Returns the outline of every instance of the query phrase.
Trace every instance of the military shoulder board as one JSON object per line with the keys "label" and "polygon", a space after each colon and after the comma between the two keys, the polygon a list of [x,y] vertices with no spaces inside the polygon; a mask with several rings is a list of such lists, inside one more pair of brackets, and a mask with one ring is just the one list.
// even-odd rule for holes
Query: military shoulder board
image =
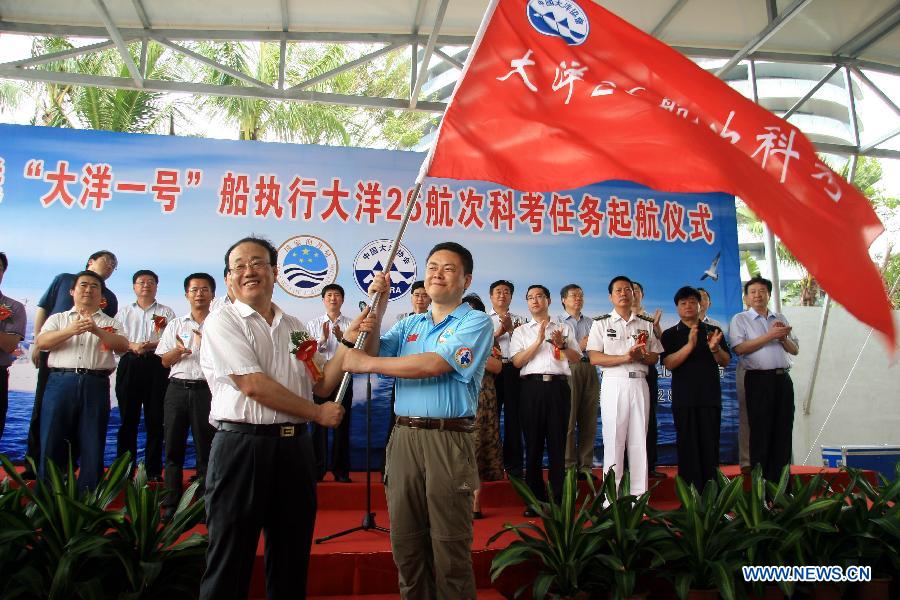
{"label": "military shoulder board", "polygon": [[599,321],[605,319],[607,319],[612,315],[608,313],[608,314],[601,315],[593,318],[594,321]]}
{"label": "military shoulder board", "polygon": [[655,318],[647,316],[639,314],[637,317],[645,321],[653,323]]}

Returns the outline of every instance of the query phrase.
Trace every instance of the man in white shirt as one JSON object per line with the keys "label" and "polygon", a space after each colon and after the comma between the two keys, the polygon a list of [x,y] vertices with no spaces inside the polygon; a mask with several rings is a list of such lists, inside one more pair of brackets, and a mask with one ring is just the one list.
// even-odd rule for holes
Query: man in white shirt
{"label": "man in white shirt", "polygon": [[52,461],[62,470],[67,469],[69,449],[79,449],[80,463],[78,485],[81,490],[95,488],[103,473],[103,461],[109,412],[109,376],[116,366],[112,351],[121,352],[127,350],[128,340],[122,335],[123,327],[119,321],[104,314],[100,309],[103,278],[91,271],[83,271],[75,276],[70,292],[75,304],[70,310],[53,314],[44,322],[35,342],[35,351],[51,351],[48,359],[50,372],[43,400],[40,419],[40,446],[42,450],[39,474],[42,479],[47,479],[47,460]]}
{"label": "man in white shirt", "polygon": [[[337,284],[330,284],[323,287],[321,297],[326,310],[324,314],[308,322],[307,329],[311,335],[318,335],[317,350],[324,362],[332,359],[343,338],[343,334],[350,325],[350,319],[340,313],[345,297],[344,288]],[[331,469],[335,482],[350,483],[350,431],[352,407],[352,384],[347,390],[341,403],[345,411],[343,419],[338,427],[334,429],[332,440]],[[312,438],[316,461],[316,473],[318,482],[323,480],[327,469],[328,457],[328,427],[313,425]],[[334,394],[324,397],[314,395],[314,401],[318,404],[334,401]]]}
{"label": "man in white shirt", "polygon": [[498,403],[498,414],[503,411],[503,439],[504,467],[508,474],[520,478],[524,476],[523,459],[523,439],[519,413],[520,404],[519,391],[519,370],[512,364],[509,345],[513,331],[524,322],[524,318],[509,311],[514,291],[514,284],[506,280],[497,280],[489,286],[492,308],[489,314],[494,326],[494,344],[499,346],[501,353],[502,371],[495,378]]}
{"label": "man in white shirt", "polygon": [[[261,529],[265,534],[266,585],[268,598],[305,598],[308,562],[316,511],[316,486],[313,451],[307,423],[311,421],[332,428],[340,423],[345,409],[335,403],[314,404],[313,393],[327,397],[341,379],[342,346],[324,368],[323,377],[315,385],[308,366],[295,356],[292,337],[310,336],[302,322],[281,310],[272,300],[277,267],[277,251],[268,240],[250,237],[235,242],[224,255],[236,301],[209,316],[204,324],[201,365],[212,392],[210,422],[218,429],[212,443],[206,486],[207,527],[210,534],[206,568],[199,597],[206,600],[247,599],[253,560]],[[366,309],[351,324],[346,334],[358,335],[359,325],[368,314]]]}
{"label": "man in white shirt", "polygon": [[228,267],[225,267],[223,280],[225,285],[225,294],[215,297],[210,304],[210,312],[215,312],[225,305],[230,304],[234,301],[234,294],[230,287]]}
{"label": "man in white shirt", "polygon": [[[547,494],[543,479],[543,460],[545,439],[549,465],[549,484],[556,499],[561,496],[564,476],[566,444],[571,399],[568,379],[571,374],[569,363],[580,361],[581,354],[574,330],[569,324],[553,322],[549,317],[550,293],[545,286],[537,284],[529,287],[526,293],[526,299],[532,320],[515,329],[509,347],[513,363],[520,371],[520,419],[525,442],[525,481],[538,500],[547,501]],[[533,507],[527,507],[525,516],[536,516]]]}
{"label": "man in white shirt", "polygon": [[133,273],[133,287],[136,298],[135,302],[122,307],[118,315],[129,340],[128,351],[121,356],[117,370],[116,391],[120,413],[121,425],[117,435],[117,455],[121,456],[127,451],[131,453],[135,466],[138,462],[137,434],[143,405],[146,436],[144,459],[149,481],[162,482],[163,418],[163,407],[169,372],[155,352],[160,337],[166,326],[176,315],[170,307],[157,303],[156,298],[159,279],[153,271],[144,269]]}
{"label": "man in white shirt", "polygon": [[618,487],[624,472],[624,460],[627,447],[630,476],[630,493],[640,496],[648,489],[648,476],[646,442],[650,398],[646,377],[650,366],[656,364],[662,346],[654,330],[654,319],[633,312],[634,293],[631,279],[620,275],[612,279],[608,287],[609,297],[615,311],[597,318],[590,332],[587,347],[591,363],[602,368],[603,375],[600,397],[602,434],[604,446],[604,469],[613,468]]}
{"label": "man in white shirt", "polygon": [[173,517],[183,491],[183,470],[189,429],[193,439],[196,456],[196,473],[201,482],[205,482],[210,449],[215,430],[209,422],[211,394],[199,361],[203,325],[210,312],[210,304],[215,293],[216,285],[213,277],[206,273],[193,273],[184,279],[185,296],[190,306],[190,312],[169,322],[164,331],[155,352],[160,356],[163,367],[169,368],[169,382],[164,401],[165,471],[166,496],[163,501],[163,521],[169,521]]}

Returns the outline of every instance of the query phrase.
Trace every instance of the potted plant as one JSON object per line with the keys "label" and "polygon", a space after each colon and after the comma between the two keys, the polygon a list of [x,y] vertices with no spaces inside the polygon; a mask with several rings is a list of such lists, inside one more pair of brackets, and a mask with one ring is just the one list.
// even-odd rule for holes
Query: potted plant
{"label": "potted plant", "polygon": [[533,598],[540,600],[549,596],[553,598],[583,598],[608,584],[606,573],[616,565],[599,551],[606,539],[600,534],[603,527],[592,521],[593,489],[581,498],[578,491],[576,469],[570,468],[566,473],[559,503],[550,493],[548,502],[539,501],[524,482],[514,477],[509,480],[525,503],[536,511],[541,521],[540,526],[535,523],[505,524],[502,530],[489,538],[488,545],[510,532],[518,538],[498,552],[492,561],[491,572],[492,581],[496,581],[506,569],[528,562],[536,565],[537,572],[533,582],[522,586],[515,591],[516,598],[531,585]]}
{"label": "potted plant", "polygon": [[895,469],[895,478],[893,482],[879,475],[881,484],[874,488],[859,469],[843,468],[850,476],[846,498],[847,506],[841,513],[838,525],[842,537],[850,547],[855,564],[869,566],[872,571],[872,581],[857,583],[857,597],[872,600],[888,599],[891,582],[891,574],[900,572],[900,463]]}
{"label": "potted plant", "polygon": [[591,511],[599,533],[605,539],[601,550],[606,556],[604,563],[612,567],[611,595],[614,600],[620,600],[631,597],[635,592],[640,574],[649,574],[652,568],[662,563],[661,545],[667,537],[665,529],[657,519],[648,517],[650,513],[649,502],[652,489],[637,497],[630,494],[630,478],[627,471],[623,476],[619,490],[616,485],[614,472],[611,468],[605,476]]}
{"label": "potted plant", "polygon": [[726,600],[733,600],[736,596],[735,580],[746,560],[746,550],[766,538],[767,532],[753,532],[746,529],[743,521],[731,514],[743,493],[743,479],[739,477],[730,480],[719,472],[718,478],[707,483],[701,495],[693,485],[688,486],[680,477],[676,477],[675,488],[681,508],[656,515],[666,524],[667,538],[662,550],[666,561],[663,575],[672,579],[677,596],[681,599],[706,597],[717,598],[719,594]]}

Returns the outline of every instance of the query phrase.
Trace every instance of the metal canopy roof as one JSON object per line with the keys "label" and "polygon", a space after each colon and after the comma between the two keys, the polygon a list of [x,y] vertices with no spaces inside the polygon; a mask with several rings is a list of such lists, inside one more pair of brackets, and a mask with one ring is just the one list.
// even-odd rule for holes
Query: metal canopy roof
{"label": "metal canopy roof", "polygon": [[[445,103],[420,100],[422,85],[433,62],[441,59],[457,71],[463,65],[443,49],[451,45],[470,45],[487,5],[486,0],[254,0],[18,0],[0,0],[0,32],[99,38],[106,40],[78,50],[0,64],[0,78],[162,91],[336,103],[385,108],[443,111]],[[861,72],[866,69],[900,75],[900,0],[599,0],[599,4],[689,56],[728,60],[716,73],[723,76],[744,59],[834,65],[866,84],[899,116],[898,107]],[[286,43],[310,41],[382,44],[380,48],[329,73],[304,82],[284,82],[268,85],[245,77],[246,86],[219,86],[186,81],[161,81],[144,78],[141,64],[135,64],[126,50],[126,42],[154,40],[193,59],[216,66],[214,62],[183,47],[183,40],[250,40]],[[411,76],[410,98],[375,98],[322,93],[307,89],[310,85],[386,53],[408,47],[419,60]],[[117,47],[132,77],[105,77],[33,69],[37,65],[82,52]],[[845,152],[879,154],[878,149],[855,146],[836,150]],[[895,157],[896,152],[880,151],[880,155]]]}

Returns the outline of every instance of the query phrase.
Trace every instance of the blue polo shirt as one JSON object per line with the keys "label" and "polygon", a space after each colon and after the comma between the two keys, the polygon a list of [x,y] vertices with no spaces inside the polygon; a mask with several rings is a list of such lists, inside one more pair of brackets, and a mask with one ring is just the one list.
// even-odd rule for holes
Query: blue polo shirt
{"label": "blue polo shirt", "polygon": [[429,352],[438,353],[454,370],[437,377],[417,379],[396,379],[395,413],[400,416],[411,416],[441,418],[471,417],[475,414],[486,361],[490,353],[493,335],[493,327],[490,317],[483,312],[474,310],[464,302],[438,324],[433,323],[431,310],[421,314],[410,316],[396,323],[380,340],[380,357],[408,356]]}
{"label": "blue polo shirt", "polygon": [[[54,314],[71,310],[74,305],[74,300],[70,292],[75,279],[75,274],[63,273],[56,276],[47,290],[38,302],[38,306],[46,311],[47,316]],[[113,317],[118,313],[118,304],[116,295],[103,284],[101,291],[102,296],[100,309],[108,316]]]}

